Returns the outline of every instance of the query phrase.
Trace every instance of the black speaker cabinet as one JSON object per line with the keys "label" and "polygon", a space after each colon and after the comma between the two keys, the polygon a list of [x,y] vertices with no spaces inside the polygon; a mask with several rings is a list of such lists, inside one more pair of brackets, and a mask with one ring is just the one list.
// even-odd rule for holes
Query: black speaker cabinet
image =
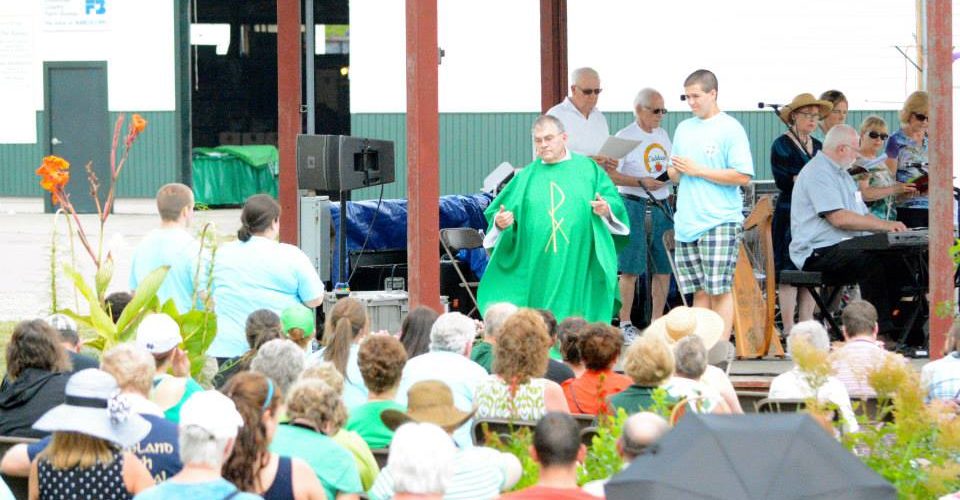
{"label": "black speaker cabinet", "polygon": [[392,141],[387,141],[340,135],[299,135],[297,141],[297,166],[299,189],[310,189],[322,192],[341,192],[395,182],[394,160],[394,145]]}

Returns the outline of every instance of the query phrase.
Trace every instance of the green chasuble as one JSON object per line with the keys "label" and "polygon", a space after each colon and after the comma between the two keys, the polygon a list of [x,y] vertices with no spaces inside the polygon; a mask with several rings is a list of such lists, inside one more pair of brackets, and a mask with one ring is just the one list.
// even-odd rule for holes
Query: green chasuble
{"label": "green chasuble", "polygon": [[628,228],[628,216],[620,196],[607,174],[590,158],[574,154],[568,160],[553,164],[545,164],[538,159],[520,171],[490,205],[485,212],[489,226],[494,227],[494,220],[501,206],[514,213],[515,223],[501,232],[493,249],[488,266],[480,282],[478,293],[479,310],[485,311],[489,305],[498,302],[509,302],[521,307],[542,308],[550,310],[559,322],[568,317],[579,316],[590,322],[611,320],[617,295],[617,252],[627,242],[628,236],[614,236],[600,217],[594,214],[590,202],[598,193],[609,203],[612,214]]}

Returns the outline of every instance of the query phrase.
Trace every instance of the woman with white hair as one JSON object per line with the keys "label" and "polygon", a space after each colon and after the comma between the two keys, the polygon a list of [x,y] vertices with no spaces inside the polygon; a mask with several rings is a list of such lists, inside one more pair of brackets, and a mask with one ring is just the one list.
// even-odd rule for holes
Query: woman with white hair
{"label": "woman with white hair", "polygon": [[[820,387],[814,389],[811,385],[812,379],[811,375],[804,372],[795,364],[792,369],[776,377],[771,383],[768,397],[772,399],[806,399],[816,396],[818,401],[833,404],[839,409],[843,423],[845,432],[856,432],[859,428],[853,411],[848,392],[842,382],[832,376],[828,376]],[[822,325],[815,321],[806,321],[795,324],[787,339],[787,350],[792,359],[795,347],[800,343],[805,343],[817,350],[825,353],[829,351],[830,347],[828,334]]]}
{"label": "woman with white hair", "polygon": [[454,469],[452,465],[457,450],[453,442],[445,431],[435,424],[411,422],[400,426],[393,437],[387,464],[392,472],[394,491],[393,500],[441,500],[451,480]]}

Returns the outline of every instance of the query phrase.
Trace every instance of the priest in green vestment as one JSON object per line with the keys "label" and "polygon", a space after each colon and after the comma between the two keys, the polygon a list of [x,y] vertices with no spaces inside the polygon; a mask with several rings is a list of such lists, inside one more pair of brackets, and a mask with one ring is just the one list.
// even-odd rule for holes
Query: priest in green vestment
{"label": "priest in green vestment", "polygon": [[590,158],[570,153],[566,146],[567,136],[560,121],[550,116],[541,116],[534,124],[533,137],[538,159],[517,173],[485,211],[489,229],[483,245],[492,251],[489,264],[480,282],[478,296],[480,312],[495,302],[509,302],[518,306],[549,309],[559,322],[568,317],[578,316],[590,321],[610,322],[614,314],[614,304],[618,293],[617,276],[617,251],[626,244],[629,231],[628,215],[616,187],[605,172]]}

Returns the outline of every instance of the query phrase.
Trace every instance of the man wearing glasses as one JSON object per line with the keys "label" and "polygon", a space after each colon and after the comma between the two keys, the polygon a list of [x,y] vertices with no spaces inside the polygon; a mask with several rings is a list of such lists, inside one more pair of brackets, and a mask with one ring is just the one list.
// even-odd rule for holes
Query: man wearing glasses
{"label": "man wearing glasses", "polygon": [[823,142],[823,149],[803,167],[794,184],[791,211],[791,230],[793,238],[790,244],[790,258],[799,270],[823,272],[825,282],[846,283],[859,282],[863,297],[877,309],[881,332],[890,328],[890,310],[883,267],[873,254],[838,249],[840,241],[874,232],[893,232],[907,230],[903,222],[882,220],[869,213],[856,182],[847,172],[857,158],[859,151],[859,136],[855,129],[842,123],[830,129]]}
{"label": "man wearing glasses", "polygon": [[568,147],[572,152],[593,158],[601,167],[616,168],[617,161],[597,154],[610,134],[608,124],[604,116],[596,107],[602,89],[598,73],[592,68],[584,67],[575,70],[571,75],[570,95],[561,102],[550,109],[546,114],[557,118],[561,121],[568,136]]}
{"label": "man wearing glasses", "polygon": [[740,186],[747,185],[755,173],[748,138],[741,124],[718,108],[717,101],[718,86],[716,77],[711,71],[700,69],[688,76],[684,83],[685,93],[682,97],[695,116],[682,122],[675,131],[671,164],[668,173],[671,180],[678,183],[677,208],[675,219],[676,258],[677,278],[682,294],[694,293],[694,307],[710,308],[724,319],[724,331],[728,336],[732,326],[734,310],[732,291],[733,277],[744,216]]}
{"label": "man wearing glasses", "polygon": [[[649,287],[652,298],[652,308],[651,321],[662,316],[670,281],[670,263],[663,241],[663,234],[673,228],[672,217],[668,200],[672,185],[666,177],[671,147],[669,136],[660,125],[667,112],[662,95],[652,88],[643,88],[634,99],[635,121],[618,132],[617,137],[640,141],[639,146],[625,156],[616,169],[610,168],[606,169],[618,189],[626,207],[630,220],[630,241],[619,255],[621,309],[619,314],[621,331],[627,344],[631,343],[639,331],[632,323],[631,318],[637,277],[647,272],[647,263],[651,263],[653,276]],[[645,222],[648,205],[651,211],[652,229],[648,242]],[[650,201],[649,195],[661,202],[656,204]]]}

